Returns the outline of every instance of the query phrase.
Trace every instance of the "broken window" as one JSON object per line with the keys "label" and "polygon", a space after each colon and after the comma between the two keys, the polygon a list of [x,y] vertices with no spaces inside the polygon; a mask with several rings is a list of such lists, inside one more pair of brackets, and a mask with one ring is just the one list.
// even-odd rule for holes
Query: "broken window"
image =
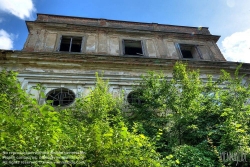
{"label": "broken window", "polygon": [[73,91],[66,88],[57,88],[59,89],[54,89],[50,91],[47,95],[46,101],[48,102],[48,100],[50,104],[55,107],[58,106],[67,106],[73,103],[75,99],[75,95]]}
{"label": "broken window", "polygon": [[142,41],[130,40],[123,40],[124,54],[125,55],[136,55],[143,56]]}
{"label": "broken window", "polygon": [[179,48],[182,56],[182,58],[189,59],[194,59],[198,58],[198,59],[200,58],[201,60],[201,56],[196,46],[197,45],[183,44],[179,44]]}
{"label": "broken window", "polygon": [[74,52],[81,52],[82,41],[82,37],[76,37],[62,36],[61,41],[60,47],[59,51]]}

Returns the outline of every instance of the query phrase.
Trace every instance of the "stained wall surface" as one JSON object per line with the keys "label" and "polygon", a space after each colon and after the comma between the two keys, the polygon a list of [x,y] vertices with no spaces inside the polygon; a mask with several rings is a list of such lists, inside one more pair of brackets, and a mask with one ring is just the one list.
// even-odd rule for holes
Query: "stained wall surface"
{"label": "stained wall surface", "polygon": [[[16,71],[22,87],[24,89],[41,103],[45,103],[45,98],[41,98],[38,91],[35,88],[37,84],[43,85],[46,96],[52,90],[59,88],[66,88],[74,92],[76,97],[86,96],[95,87],[96,79],[96,73],[103,74],[103,79],[108,80],[110,85],[110,92],[115,96],[119,96],[124,91],[124,99],[132,91],[135,84],[140,80],[140,75],[146,75],[148,71],[163,72],[166,77],[171,79],[173,66],[178,61],[183,61],[191,68],[200,70],[202,79],[206,80],[208,74],[218,78],[221,69],[225,69],[233,73],[237,66],[237,63],[227,62],[221,53],[216,43],[220,36],[211,35],[207,27],[192,27],[165,25],[154,23],[144,23],[99,19],[84,18],[39,14],[36,21],[26,21],[29,32],[26,42],[22,51],[4,51],[0,52],[0,70],[5,69]],[[70,52],[60,51],[61,39],[66,36],[72,38],[81,37],[81,47],[80,52]],[[133,55],[126,55],[124,41],[139,41],[143,54]],[[192,47],[193,58],[183,58],[182,50],[180,48],[181,45],[187,45]],[[248,77],[250,73],[249,69],[250,65],[245,65],[244,70]]]}
{"label": "stained wall surface", "polygon": [[81,53],[107,55],[124,56],[124,47],[123,40],[138,40],[142,42],[143,56],[141,57],[147,57],[167,59],[183,59],[178,46],[180,44],[187,44],[195,46],[201,57],[194,57],[194,59],[213,61],[226,61],[217,46],[216,43],[219,37],[211,35],[207,28],[173,26],[153,24],[117,21],[98,19],[75,18],[59,16],[58,17],[49,15],[38,15],[38,19],[33,22],[26,22],[29,29],[29,35],[22,51],[41,52],[58,52],[59,50],[62,36],[79,37],[83,37],[82,44]]}

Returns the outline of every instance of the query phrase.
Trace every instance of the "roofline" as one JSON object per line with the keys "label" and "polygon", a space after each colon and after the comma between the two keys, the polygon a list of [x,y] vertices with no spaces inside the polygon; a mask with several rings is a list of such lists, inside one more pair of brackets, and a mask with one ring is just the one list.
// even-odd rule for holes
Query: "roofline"
{"label": "roofline", "polygon": [[[59,17],[77,18],[82,19],[98,20],[116,21],[118,22],[133,23],[148,24],[155,24],[165,26],[181,27],[190,28],[197,28],[199,27],[187,26],[180,26],[178,25],[164,24],[155,23],[151,22],[153,23],[142,22],[128,21],[120,20],[116,20],[101,18],[93,18],[83,17],[73,16],[59,15],[49,14],[37,13],[37,16],[40,15],[54,16]],[[209,29],[209,27],[201,27],[204,28]]]}
{"label": "roofline", "polygon": [[[148,31],[160,33],[167,33],[180,34],[180,35],[182,34],[185,35],[190,33],[182,32],[176,32],[168,31],[170,32],[165,31],[161,31],[147,30],[133,29],[131,30],[144,31]],[[194,36],[201,36],[208,37],[212,37],[216,38],[215,42],[219,42],[218,41],[221,36],[219,35],[215,35],[209,34],[211,35],[203,34],[194,34]],[[125,28],[111,27],[105,27],[93,25],[78,25],[81,26],[90,27],[103,28],[118,29],[123,29]],[[30,27],[26,24],[31,23],[36,24],[38,23],[39,25],[39,23],[43,24],[45,22],[39,21],[35,21],[37,22],[31,21],[25,21],[28,31],[30,31],[29,28]],[[68,23],[57,23],[55,24],[61,24],[74,25],[76,24]]]}

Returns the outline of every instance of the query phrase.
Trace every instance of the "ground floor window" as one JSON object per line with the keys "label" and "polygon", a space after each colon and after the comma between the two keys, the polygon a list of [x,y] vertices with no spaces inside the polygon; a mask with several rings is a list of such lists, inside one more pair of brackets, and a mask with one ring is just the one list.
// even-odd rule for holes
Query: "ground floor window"
{"label": "ground floor window", "polygon": [[75,93],[73,91],[66,88],[57,88],[59,89],[54,89],[48,92],[47,95],[46,101],[48,102],[49,101],[51,105],[56,107],[57,106],[67,106],[73,103],[75,99]]}
{"label": "ground floor window", "polygon": [[140,93],[135,91],[133,91],[129,93],[127,97],[127,100],[129,104],[134,105],[141,105],[143,102],[144,101],[140,99]]}

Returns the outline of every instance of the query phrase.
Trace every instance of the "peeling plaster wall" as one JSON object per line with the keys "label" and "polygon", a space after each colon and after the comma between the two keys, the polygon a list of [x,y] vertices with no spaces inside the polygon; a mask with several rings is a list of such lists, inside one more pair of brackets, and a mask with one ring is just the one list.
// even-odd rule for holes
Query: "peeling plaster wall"
{"label": "peeling plaster wall", "polygon": [[166,58],[173,59],[179,59],[179,53],[178,53],[176,48],[174,42],[167,39],[163,39],[165,46],[166,46],[167,54]]}
{"label": "peeling plaster wall", "polygon": [[[100,67],[99,70],[92,70],[87,67],[84,69],[70,69],[66,70],[62,68],[62,69],[53,70],[53,69],[43,67],[35,68],[31,68],[27,67],[19,73],[18,78],[20,81],[23,89],[24,89],[35,98],[42,104],[45,102],[45,99],[39,97],[39,92],[35,88],[36,84],[40,84],[45,87],[44,93],[47,95],[49,91],[59,88],[63,87],[71,90],[75,93],[76,97],[86,96],[94,89],[96,81],[95,74],[96,72],[103,74],[103,79],[109,81],[110,87],[109,92],[115,97],[120,96],[122,91],[124,94],[124,98],[126,99],[128,94],[133,90],[135,83],[142,79],[139,77],[142,75],[146,75],[147,71],[153,69],[146,69],[148,70],[141,69],[137,69],[134,65],[129,68],[124,67],[119,69],[114,70],[111,65],[110,67],[112,69],[104,68]],[[220,68],[216,69],[204,69],[200,68],[200,75],[204,82],[206,82],[208,74],[213,76],[215,80],[219,78],[219,74]],[[168,79],[172,79],[172,70],[168,68],[159,68],[154,70],[157,72],[163,72]]]}
{"label": "peeling plaster wall", "polygon": [[111,55],[117,55],[118,57],[119,53],[119,38],[115,36],[110,36],[108,40],[108,53]]}
{"label": "peeling plaster wall", "polygon": [[41,84],[44,88],[44,94],[47,95],[51,90],[63,87],[71,90],[75,93],[76,97],[87,96],[90,92],[90,91],[94,89],[96,80],[95,75],[96,72],[103,73],[104,77],[102,78],[105,80],[109,80],[110,88],[110,92],[116,97],[120,96],[122,91],[127,95],[131,92],[133,88],[134,82],[140,80],[140,75],[146,73],[142,72],[134,72],[114,71],[107,71],[109,70],[104,71],[86,70],[87,71],[81,70],[75,70],[75,72],[68,70],[59,69],[49,73],[47,72],[48,70],[25,68],[27,69],[24,70],[28,72],[23,72],[19,74],[18,78],[20,81],[23,89],[34,98],[38,100],[41,105],[45,102],[45,99],[39,96],[39,92],[35,88],[36,84]]}
{"label": "peeling plaster wall", "polygon": [[31,30],[29,34],[26,42],[24,48],[25,51],[35,51],[35,47],[38,39],[38,30]]}
{"label": "peeling plaster wall", "polygon": [[53,32],[49,33],[47,33],[46,38],[46,40],[44,46],[44,50],[48,52],[53,52],[56,48],[57,33]]}
{"label": "peeling plaster wall", "polygon": [[88,34],[87,38],[85,39],[87,40],[86,44],[87,42],[86,47],[86,52],[89,53],[95,53],[96,51],[97,46],[98,42],[95,34]]}
{"label": "peeling plaster wall", "polygon": [[[193,55],[194,59],[184,60],[190,63],[192,68],[196,69],[199,68],[201,72],[201,77],[206,81],[207,74],[214,75],[217,79],[221,66],[213,64],[217,63],[227,63],[215,42],[220,38],[210,34],[209,30],[205,27],[201,29],[194,27],[163,25],[155,23],[147,23],[129,22],[101,19],[96,19],[69,17],[38,14],[37,21],[26,21],[29,31],[29,35],[24,46],[23,52],[6,54],[0,52],[0,63],[3,61],[1,69],[5,68],[19,72],[18,78],[22,84],[22,88],[39,100],[41,104],[45,102],[45,99],[39,99],[39,92],[33,88],[38,84],[42,84],[45,88],[44,93],[46,94],[50,91],[61,87],[70,89],[75,93],[76,97],[85,96],[95,87],[95,72],[103,73],[103,79],[109,80],[110,87],[110,91],[116,98],[123,90],[125,97],[133,90],[134,82],[139,81],[141,75],[145,75],[149,70],[158,72],[162,72],[170,79],[172,76],[172,68],[175,61],[183,58],[177,44],[184,44],[195,45],[198,51],[193,51]],[[62,36],[83,37],[82,44],[81,53],[77,53],[59,52],[60,42]],[[140,40],[142,44],[143,56],[123,56],[124,51],[123,40]],[[235,66],[231,67],[226,64],[223,67],[235,69]]]}
{"label": "peeling plaster wall", "polygon": [[211,42],[206,43],[208,44],[208,46],[212,52],[213,56],[214,56],[215,60],[226,61],[226,60],[223,56],[220,50],[216,44],[217,43]]}
{"label": "peeling plaster wall", "polygon": [[[39,98],[39,92],[33,88],[38,84],[40,84],[45,87],[44,93],[46,94],[50,91],[61,87],[70,89],[75,93],[76,97],[85,96],[89,94],[90,90],[94,88],[96,81],[95,73],[103,74],[103,79],[109,81],[110,87],[110,92],[115,96],[119,96],[122,91],[124,92],[126,98],[129,93],[133,90],[134,83],[141,80],[140,76],[145,74],[150,71],[162,72],[169,79],[171,79],[173,66],[177,60],[149,58],[138,59],[138,57],[104,56],[102,55],[93,55],[69,54],[65,53],[63,54],[43,52],[45,53],[33,52],[35,53],[16,51],[17,52],[10,51],[6,52],[0,52],[0,71],[4,69],[11,70],[18,72],[18,78],[21,84],[21,87],[34,96],[34,98],[38,99],[41,104],[45,102],[45,99]],[[201,78],[205,81],[207,80],[207,74],[213,75],[215,80],[219,77],[220,69],[224,69],[233,74],[238,64],[230,62],[195,61],[186,61],[191,69],[200,69]],[[249,64],[243,64],[243,68],[241,72],[246,75],[246,80],[250,75]],[[114,36],[115,44],[119,38],[115,37]]]}
{"label": "peeling plaster wall", "polygon": [[164,43],[163,39],[161,38],[157,38],[155,39],[156,41],[156,46],[155,44],[156,50],[157,50],[159,55],[157,56],[160,58],[166,58],[169,53],[168,52]]}
{"label": "peeling plaster wall", "polygon": [[[80,30],[75,31],[53,30],[50,28],[46,29],[38,26],[32,26],[30,32],[30,33],[23,50],[25,51],[42,52],[57,52],[60,45],[60,39],[62,35],[73,36],[78,36],[83,37],[82,49],[82,53],[94,54],[123,56],[122,39],[139,40],[143,40],[143,47],[144,56],[149,57],[155,58],[172,59],[180,59],[181,57],[177,47],[176,46],[177,43],[181,43],[197,45],[201,46],[200,50],[203,56],[202,56],[204,60],[217,61],[226,61],[217,46],[213,41],[207,41],[195,39],[191,35],[189,40],[187,39],[174,38],[166,36],[157,35],[153,33],[145,34],[138,33],[130,31],[109,32],[105,30],[100,31],[98,30],[93,31],[92,29],[83,28],[80,32]],[[199,59],[201,58],[198,56],[193,56]]]}
{"label": "peeling plaster wall", "polygon": [[101,54],[107,54],[107,50],[108,46],[107,43],[108,45],[107,38],[107,34],[104,32],[99,32],[98,35],[98,53]]}
{"label": "peeling plaster wall", "polygon": [[146,49],[148,53],[148,56],[151,57],[159,57],[157,55],[156,46],[153,40],[152,39],[148,39],[147,41],[146,39]]}

